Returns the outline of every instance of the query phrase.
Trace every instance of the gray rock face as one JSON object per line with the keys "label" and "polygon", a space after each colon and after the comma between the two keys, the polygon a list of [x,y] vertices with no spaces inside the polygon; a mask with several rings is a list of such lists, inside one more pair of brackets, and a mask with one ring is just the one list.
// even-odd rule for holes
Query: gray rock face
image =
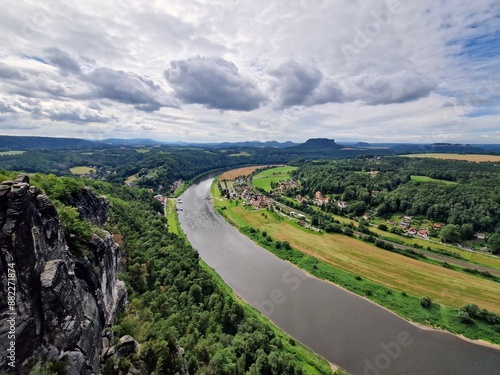
{"label": "gray rock face", "polygon": [[[66,374],[100,374],[99,364],[102,347],[102,332],[105,327],[113,324],[126,300],[124,283],[117,279],[119,248],[109,233],[102,231],[101,238],[95,235],[89,243],[90,254],[88,259],[77,259],[72,256],[66,244],[57,212],[48,197],[29,184],[29,177],[24,175],[13,181],[0,184],[0,296],[0,370],[14,370],[8,365],[7,350],[10,344],[9,334],[15,329],[15,373],[29,374],[30,365],[40,361],[62,361],[66,363]],[[94,224],[102,225],[107,221],[108,199],[97,197],[86,188],[74,202],[82,217],[91,220]],[[15,303],[12,303],[12,290],[7,286],[15,286]],[[11,331],[9,321],[16,320]]]}

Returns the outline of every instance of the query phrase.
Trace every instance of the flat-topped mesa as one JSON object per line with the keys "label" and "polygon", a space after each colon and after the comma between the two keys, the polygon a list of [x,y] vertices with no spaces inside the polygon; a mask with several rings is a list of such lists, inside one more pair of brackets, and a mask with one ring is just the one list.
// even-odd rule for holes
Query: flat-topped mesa
{"label": "flat-topped mesa", "polygon": [[[16,180],[3,182],[0,187],[0,280],[0,370],[12,370],[7,363],[7,350],[10,343],[7,320],[15,315],[15,365],[18,373],[26,375],[37,362],[64,361],[66,366],[66,373],[77,374],[98,374],[103,330],[107,326],[113,324],[126,299],[125,285],[117,278],[119,258],[119,249],[109,233],[103,231],[102,239],[95,234],[89,242],[89,258],[76,258],[68,248],[57,210],[48,197],[30,183],[28,175],[20,175]],[[104,225],[109,203],[106,198],[99,198],[86,188],[76,200],[81,217],[90,219],[94,224]],[[15,285],[15,305],[9,304],[9,281]]]}
{"label": "flat-topped mesa", "polygon": [[322,151],[337,150],[344,147],[336,143],[334,139],[320,138],[314,138],[312,139],[308,139],[306,142],[293,147],[291,149],[300,150]]}

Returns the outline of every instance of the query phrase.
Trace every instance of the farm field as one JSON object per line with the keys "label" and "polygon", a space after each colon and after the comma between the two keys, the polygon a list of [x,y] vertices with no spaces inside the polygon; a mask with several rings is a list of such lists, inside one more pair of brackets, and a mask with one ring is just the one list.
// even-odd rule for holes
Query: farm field
{"label": "farm field", "polygon": [[85,166],[79,166],[71,168],[70,167],[70,171],[72,174],[79,175],[83,175],[96,172],[95,168],[93,168]]}
{"label": "farm field", "polygon": [[410,177],[412,181],[421,182],[433,182],[447,184],[451,185],[455,185],[457,183],[455,182],[449,181],[436,179],[429,177],[425,176],[421,176],[414,175],[410,176]]}
{"label": "farm field", "polygon": [[11,156],[24,154],[27,151],[2,151],[4,152],[0,152],[0,156]]}
{"label": "farm field", "polygon": [[461,160],[475,162],[500,162],[500,155],[492,155],[470,154],[454,154],[432,153],[426,154],[418,154],[398,155],[402,157],[421,158],[431,158],[451,160]]}
{"label": "farm field", "polygon": [[281,166],[282,167],[273,168],[265,170],[257,174],[253,177],[252,182],[255,187],[261,188],[268,192],[270,191],[272,182],[277,182],[290,179],[290,173],[298,168],[297,167]]}
{"label": "farm field", "polygon": [[236,169],[231,170],[223,173],[219,178],[219,180],[232,180],[238,177],[239,176],[247,176],[251,174],[257,170],[257,169],[266,167],[267,166],[259,165],[261,166],[256,166],[244,167]]}
{"label": "farm field", "polygon": [[468,303],[475,303],[484,308],[500,313],[500,296],[498,292],[498,285],[494,282],[440,267],[380,249],[375,246],[344,235],[312,232],[294,224],[292,220],[283,218],[265,210],[250,210],[243,207],[234,202],[216,200],[216,206],[226,206],[225,213],[236,226],[241,227],[250,226],[261,231],[266,231],[274,240],[287,241],[295,248],[307,254],[340,268],[382,285],[416,295],[427,295],[437,302],[454,307],[459,307]]}
{"label": "farm field", "polygon": [[497,284],[491,281],[477,278],[396,254],[380,249],[375,246],[344,235],[338,235],[324,234],[320,236],[307,232],[288,223],[284,222],[276,224],[269,224],[262,226],[262,230],[266,230],[272,237],[282,241],[287,239],[294,248],[348,271],[381,284],[417,295],[427,295],[436,301],[454,307],[459,307],[468,303],[475,303],[492,311],[500,313],[500,297]]}
{"label": "farm field", "polygon": [[[473,263],[489,267],[500,270],[500,258],[493,256],[473,251],[462,250],[454,246],[434,242],[416,237],[413,238],[400,235],[381,230],[373,226],[369,226],[370,230],[389,240],[392,238],[397,242],[403,241],[406,245],[411,246],[415,244],[423,246],[424,251],[429,246],[434,249],[440,249],[460,255],[464,259]],[[473,268],[472,263],[471,266]]]}

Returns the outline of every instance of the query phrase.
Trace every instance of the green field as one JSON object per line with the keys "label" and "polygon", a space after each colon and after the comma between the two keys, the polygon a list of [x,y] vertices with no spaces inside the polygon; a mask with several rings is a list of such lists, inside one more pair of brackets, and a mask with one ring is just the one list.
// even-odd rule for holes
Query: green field
{"label": "green field", "polygon": [[228,154],[228,156],[233,157],[242,157],[240,156],[246,157],[251,156],[251,154],[247,152],[241,151],[243,152]]}
{"label": "green field", "polygon": [[455,182],[450,181],[435,179],[430,177],[424,176],[411,175],[410,177],[412,181],[421,182],[433,182],[447,184],[453,185],[457,183]]}
{"label": "green field", "polygon": [[128,176],[126,180],[125,179],[125,184],[131,183],[136,181],[138,178],[137,174],[133,174],[135,175]]}
{"label": "green field", "polygon": [[25,153],[27,151],[2,151],[4,152],[0,152],[0,156],[7,156],[20,155]]}
{"label": "green field", "polygon": [[166,211],[166,215],[168,228],[168,232],[171,233],[178,234],[181,232],[178,221],[177,217],[176,204],[176,199],[168,199],[167,202]]}
{"label": "green field", "polygon": [[70,167],[70,171],[72,174],[79,175],[85,175],[90,173],[94,173],[96,172],[95,168],[93,168],[85,166],[79,166],[71,168]]}
{"label": "green field", "polygon": [[287,166],[283,166],[265,170],[257,174],[253,177],[252,182],[255,187],[263,189],[268,192],[271,190],[271,182],[277,182],[290,179],[290,173],[298,168],[296,167]]}

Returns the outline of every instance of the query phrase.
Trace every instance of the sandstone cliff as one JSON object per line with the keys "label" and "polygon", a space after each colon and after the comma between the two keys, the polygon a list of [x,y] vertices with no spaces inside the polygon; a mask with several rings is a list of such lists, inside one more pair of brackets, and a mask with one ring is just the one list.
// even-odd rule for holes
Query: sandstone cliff
{"label": "sandstone cliff", "polygon": [[[28,176],[22,175],[14,181],[2,182],[0,189],[0,369],[26,375],[37,362],[56,361],[64,365],[66,374],[100,374],[99,367],[103,329],[113,324],[126,299],[125,285],[117,278],[119,248],[110,234],[100,229],[99,236],[94,235],[89,244],[89,256],[75,259],[66,243],[58,214],[50,199],[35,187],[30,185]],[[95,225],[102,226],[106,222],[109,203],[106,198],[99,198],[86,189],[69,203],[76,207],[81,217],[89,220]],[[8,365],[12,361],[8,358],[11,333],[11,322],[15,329],[15,369]],[[12,298],[13,286],[15,286],[15,304]]]}

